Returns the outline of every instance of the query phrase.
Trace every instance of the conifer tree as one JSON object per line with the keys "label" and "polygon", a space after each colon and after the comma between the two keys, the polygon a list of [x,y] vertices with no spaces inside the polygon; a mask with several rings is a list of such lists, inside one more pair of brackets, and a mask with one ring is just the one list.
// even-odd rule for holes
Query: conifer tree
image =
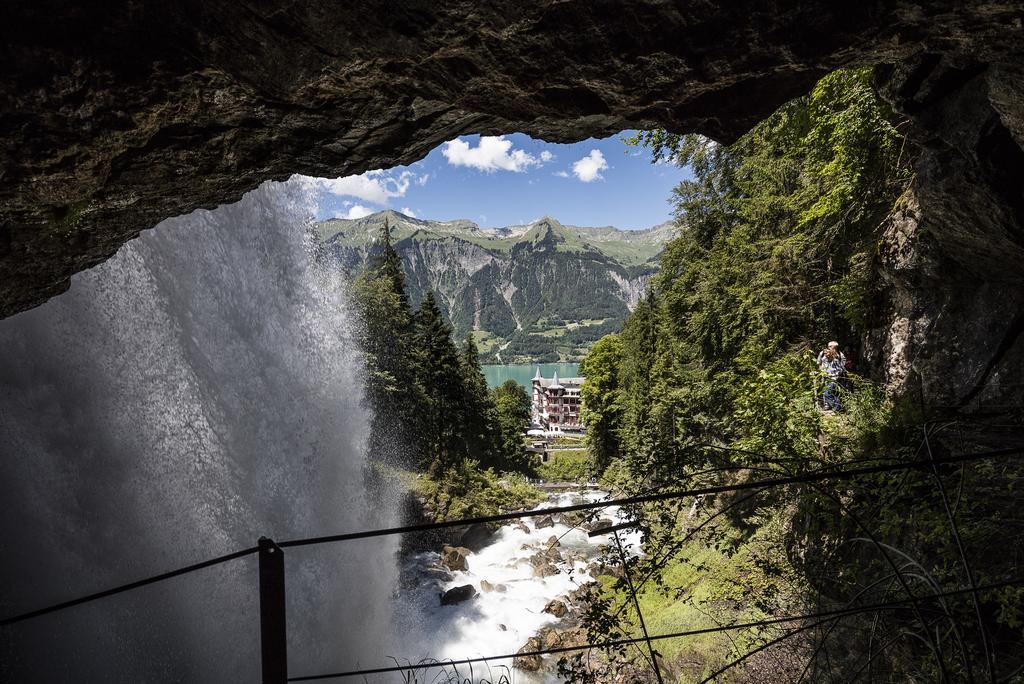
{"label": "conifer tree", "polygon": [[391,242],[390,227],[386,219],[381,232],[380,240],[382,247],[381,253],[374,258],[371,264],[370,270],[376,273],[376,277],[383,278],[390,282],[392,291],[407,299],[405,277],[400,257]]}
{"label": "conifer tree", "polygon": [[653,430],[651,411],[653,383],[652,370],[656,360],[656,350],[658,342],[656,337],[657,307],[654,292],[649,292],[638,304],[628,320],[620,336],[623,355],[621,376],[622,384],[630,390],[623,393],[623,413],[621,439],[629,447],[631,464],[636,474],[646,474],[654,455]]}
{"label": "conifer tree", "polygon": [[372,260],[368,270],[355,283],[354,292],[362,323],[361,345],[366,364],[366,402],[372,413],[368,448],[371,458],[408,465],[411,461],[422,405],[422,394],[415,378],[412,357],[414,336],[413,315],[406,292],[400,258],[391,243],[389,226],[386,222],[381,232],[382,253]]}
{"label": "conifer tree", "polygon": [[496,465],[496,443],[494,406],[479,361],[478,349],[471,334],[466,337],[461,354],[461,358],[464,393],[464,420],[463,427],[469,456],[487,466]]}
{"label": "conifer tree", "polygon": [[415,356],[417,377],[424,399],[424,409],[418,437],[421,465],[427,466],[430,474],[436,474],[442,469],[460,462],[467,454],[463,430],[465,396],[464,395],[462,365],[459,353],[451,338],[452,331],[437,305],[433,292],[428,290],[415,317]]}

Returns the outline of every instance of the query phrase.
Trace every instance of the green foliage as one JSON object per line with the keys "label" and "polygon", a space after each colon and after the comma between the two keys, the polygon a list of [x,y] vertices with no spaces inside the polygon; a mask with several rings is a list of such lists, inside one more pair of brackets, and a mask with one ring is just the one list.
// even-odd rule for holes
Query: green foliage
{"label": "green foliage", "polygon": [[[809,95],[785,105],[729,148],[696,136],[676,136],[658,132],[639,134],[633,142],[649,145],[656,156],[692,166],[693,178],[677,186],[673,197],[683,232],[666,247],[652,293],[632,314],[623,331],[622,395],[623,399],[622,446],[639,477],[701,464],[708,454],[693,445],[738,440],[787,458],[807,451],[818,424],[813,415],[814,388],[805,374],[797,391],[794,363],[802,350],[835,338],[850,341],[869,324],[877,227],[909,178],[900,156],[902,142],[888,111],[870,87],[870,70],[837,71],[824,78]],[[781,400],[788,411],[770,408]]]}
{"label": "green foliage", "polygon": [[[929,442],[905,425],[906,407],[894,407],[874,381],[853,374],[842,382],[843,412],[827,413],[817,408],[822,384],[813,353],[831,338],[855,348],[874,321],[878,230],[910,180],[902,140],[891,112],[871,89],[869,69],[830,73],[809,94],[782,107],[729,148],[698,137],[647,131],[633,138],[660,158],[691,166],[694,176],[673,191],[681,235],[667,246],[651,291],[623,326],[617,376],[615,396],[594,405],[621,407],[616,433],[621,456],[604,471],[603,481],[611,488],[643,492],[653,487],[713,485],[888,459],[924,458],[927,453],[970,449],[963,434]],[[630,511],[644,535],[647,555],[636,561],[635,573],[659,587],[642,591],[649,626],[701,627],[708,612],[727,623],[750,613],[779,614],[901,595],[899,574],[925,596],[939,587],[965,586],[972,571],[977,581],[1012,575],[1014,565],[1000,547],[1021,548],[1006,535],[1019,469],[986,464],[959,470],[878,475],[677,502],[633,507]],[[876,658],[876,675],[888,681],[970,681],[986,670],[978,635],[983,628],[997,642],[1004,675],[1020,665],[1022,592],[1016,590],[945,603],[946,616],[924,626],[912,611],[844,620],[818,651],[809,640],[792,676],[810,681],[852,679],[872,641],[896,643]],[[726,648],[740,648],[725,660],[769,639],[769,631],[720,644],[680,640],[678,658],[718,666]],[[609,626],[607,613],[594,619],[603,628],[635,633],[634,622]],[[626,601],[621,587],[612,587],[611,603]],[[709,676],[708,666],[680,678]],[[925,424],[925,435],[946,425]]]}
{"label": "green foliage", "polygon": [[742,437],[735,442],[736,448],[748,453],[738,452],[737,462],[759,465],[765,461],[783,462],[800,469],[805,461],[817,454],[821,446],[818,438],[822,431],[823,418],[817,406],[817,394],[815,386],[816,366],[810,354],[799,356],[788,355],[772,362],[744,383],[736,402],[736,409],[733,416]]}
{"label": "green foliage", "polygon": [[596,474],[595,462],[586,450],[551,451],[548,461],[544,462],[537,466],[536,473],[542,479],[553,482],[585,482]]}
{"label": "green foliage", "polygon": [[586,425],[588,442],[594,458],[594,467],[600,473],[619,453],[619,435],[622,409],[619,392],[619,376],[622,363],[623,347],[619,335],[609,335],[602,338],[595,344],[581,363],[580,373],[585,379],[581,389],[581,420]]}
{"label": "green foliage", "polygon": [[498,435],[499,467],[503,470],[514,470],[524,473],[532,471],[532,463],[524,446],[524,434],[529,425],[531,403],[529,395],[515,380],[508,380],[491,392],[491,399],[496,409],[496,423]]}
{"label": "green foliage", "polygon": [[383,251],[375,266],[354,282],[353,297],[362,322],[359,341],[364,356],[366,372],[366,400],[371,412],[369,451],[372,458],[398,465],[410,465],[417,457],[410,448],[419,429],[425,398],[415,376],[415,369],[408,361],[413,356],[414,340],[413,315],[404,288],[404,280],[400,269],[396,269],[397,255],[391,245],[386,224],[381,235]]}
{"label": "green foliage", "polygon": [[477,347],[471,335],[466,338],[461,354],[461,369],[463,393],[463,421],[461,426],[468,455],[488,465],[500,465],[499,434],[501,427],[494,403],[481,369]]}
{"label": "green foliage", "polygon": [[[822,412],[817,405],[822,383],[813,352],[831,338],[853,347],[873,323],[878,229],[910,179],[893,115],[871,89],[868,69],[830,73],[805,97],[787,103],[728,149],[699,137],[653,132],[634,137],[660,157],[691,166],[694,175],[673,192],[681,235],[667,246],[652,291],[623,326],[616,404],[622,407],[619,432],[621,456],[603,472],[606,485],[628,491],[731,483],[797,472],[912,459],[991,448],[994,427],[954,421],[920,422],[922,407],[893,406],[874,380],[852,375],[842,381],[843,412]],[[879,474],[634,507],[629,512],[643,533],[647,554],[634,562],[634,577],[650,577],[642,596],[649,628],[703,627],[707,613],[726,623],[751,614],[784,614],[917,594],[1014,577],[1022,544],[1016,512],[1022,467],[985,461],[968,467]],[[789,639],[768,662],[795,661],[794,681],[850,681],[863,673],[864,654],[875,653],[873,676],[879,681],[997,681],[1024,670],[1024,592],[1015,589],[941,601],[922,599],[922,615],[910,610],[845,618],[822,633]],[[681,640],[671,646],[682,681],[707,677],[720,665],[781,631],[746,632],[727,642]],[[591,622],[610,632],[637,633],[631,619],[611,620],[607,611]],[[623,587],[609,583],[606,608],[627,603]],[[995,652],[994,673],[982,650],[985,644]],[[699,663],[693,672],[678,663]]]}
{"label": "green foliage", "polygon": [[366,397],[371,413],[370,457],[375,461],[423,469],[434,475],[471,460],[487,467],[528,470],[530,465],[522,448],[522,434],[528,422],[529,400],[516,385],[517,393],[501,392],[492,397],[481,369],[478,351],[473,337],[469,335],[460,351],[452,341],[452,332],[431,291],[425,294],[417,312],[413,314],[404,290],[405,277],[385,224],[380,238],[381,252],[373,259],[373,268],[355,282],[354,293],[363,324],[361,339],[367,370]]}
{"label": "green foliage", "polygon": [[522,475],[512,473],[496,474],[493,469],[482,469],[479,463],[469,459],[447,465],[432,478],[421,478],[413,481],[413,488],[425,501],[429,508],[435,511],[438,520],[455,520],[471,517],[493,515],[501,512],[535,506],[545,498],[537,488],[531,486]]}
{"label": "green foliage", "polygon": [[464,429],[467,410],[462,358],[451,339],[452,331],[440,312],[432,292],[427,292],[415,316],[414,359],[417,381],[424,394],[423,416],[417,440],[421,466],[427,466],[430,473],[436,473],[468,457]]}

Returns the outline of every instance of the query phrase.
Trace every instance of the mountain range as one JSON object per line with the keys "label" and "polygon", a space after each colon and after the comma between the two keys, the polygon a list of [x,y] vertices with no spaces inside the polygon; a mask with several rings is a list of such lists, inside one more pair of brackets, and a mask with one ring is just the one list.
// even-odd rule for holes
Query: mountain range
{"label": "mountain range", "polygon": [[646,230],[627,231],[611,227],[583,227],[564,225],[547,216],[529,224],[485,229],[468,220],[442,221],[422,220],[388,209],[359,219],[330,219],[316,224],[324,258],[348,277],[357,276],[380,248],[381,229],[386,221],[390,227],[392,243],[402,259],[410,297],[415,307],[428,290],[432,290],[454,329],[457,340],[473,333],[485,362],[518,363],[579,360],[594,341],[611,332],[617,332],[646,289],[659,264],[658,256],[674,234],[673,224],[665,223]]}

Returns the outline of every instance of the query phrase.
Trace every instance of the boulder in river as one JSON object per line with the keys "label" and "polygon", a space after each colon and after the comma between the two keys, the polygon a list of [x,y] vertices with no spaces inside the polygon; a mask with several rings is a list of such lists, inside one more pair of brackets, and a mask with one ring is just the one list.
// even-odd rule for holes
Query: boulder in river
{"label": "boulder in river", "polygon": [[535,567],[549,563],[558,563],[563,560],[562,556],[558,549],[554,547],[544,547],[529,557],[528,562]]}
{"label": "boulder in river", "polygon": [[452,588],[443,593],[440,597],[440,601],[441,605],[452,605],[461,603],[474,597],[477,593],[475,587],[470,584],[466,584]]}
{"label": "boulder in river", "polygon": [[554,526],[554,519],[549,515],[543,517],[538,520],[535,524],[536,529],[542,529]]}
{"label": "boulder in river", "polygon": [[552,534],[548,539],[546,543],[548,547],[555,547],[560,546],[560,541],[558,537]]}
{"label": "boulder in river", "polygon": [[[540,655],[524,655],[518,656],[513,660],[513,667],[517,669],[534,672],[539,671],[542,665],[542,660]],[[527,640],[526,644],[517,651],[517,653],[528,653],[542,650],[542,644],[540,638],[536,637],[532,637]]]}
{"label": "boulder in river", "polygon": [[612,520],[606,518],[602,518],[584,525],[582,526],[589,532],[591,532],[611,527],[615,524]]}
{"label": "boulder in river", "polygon": [[430,565],[422,570],[422,575],[426,578],[443,582],[450,581],[453,577],[453,576],[449,569],[441,565]]}
{"label": "boulder in river", "polygon": [[494,590],[494,586],[490,582],[486,580],[481,580],[480,584],[480,588],[481,592],[488,593]]}
{"label": "boulder in river", "polygon": [[585,513],[578,511],[571,511],[558,515],[556,521],[569,527],[578,527],[585,519]]}
{"label": "boulder in river", "polygon": [[548,613],[557,618],[562,618],[568,613],[568,609],[565,603],[557,599],[553,599],[546,604],[542,612]]}
{"label": "boulder in river", "polygon": [[529,535],[530,531],[528,526],[520,520],[517,520],[513,526],[517,529]]}
{"label": "boulder in river", "polygon": [[544,649],[554,649],[562,646],[564,641],[561,633],[555,629],[550,627],[545,627],[538,632],[538,636]]}
{"label": "boulder in river", "polygon": [[536,577],[547,577],[557,575],[559,572],[558,568],[552,563],[547,563],[539,566],[534,565],[533,574]]}
{"label": "boulder in river", "polygon": [[620,578],[625,577],[623,567],[619,564],[609,564],[599,561],[593,561],[588,567],[587,571],[592,577],[609,576]]}
{"label": "boulder in river", "polygon": [[570,550],[565,552],[563,556],[566,561],[571,563],[580,562],[586,563],[587,559],[587,555],[579,551]]}
{"label": "boulder in river", "polygon": [[472,552],[466,547],[454,547],[446,545],[442,548],[441,559],[442,564],[451,570],[456,571],[468,571],[468,566],[466,556]]}
{"label": "boulder in river", "polygon": [[459,539],[460,545],[474,551],[478,551],[487,545],[494,533],[489,526],[483,523],[476,523],[468,526],[466,530],[462,533]]}

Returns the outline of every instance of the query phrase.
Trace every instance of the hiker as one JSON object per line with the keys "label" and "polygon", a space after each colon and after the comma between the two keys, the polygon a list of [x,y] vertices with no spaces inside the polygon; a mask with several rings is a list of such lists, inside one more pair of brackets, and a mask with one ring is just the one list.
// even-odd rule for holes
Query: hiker
{"label": "hiker", "polygon": [[831,340],[826,348],[820,352],[817,358],[817,362],[824,379],[824,389],[823,396],[825,408],[834,411],[842,411],[843,409],[840,397],[840,381],[846,376],[847,372],[845,367],[846,361],[845,355],[839,351],[839,343]]}
{"label": "hiker", "polygon": [[851,393],[854,389],[854,384],[851,376],[856,372],[857,368],[858,357],[857,352],[853,350],[848,345],[843,347],[841,355],[844,358],[843,365],[845,371],[840,380],[840,385],[843,390]]}

